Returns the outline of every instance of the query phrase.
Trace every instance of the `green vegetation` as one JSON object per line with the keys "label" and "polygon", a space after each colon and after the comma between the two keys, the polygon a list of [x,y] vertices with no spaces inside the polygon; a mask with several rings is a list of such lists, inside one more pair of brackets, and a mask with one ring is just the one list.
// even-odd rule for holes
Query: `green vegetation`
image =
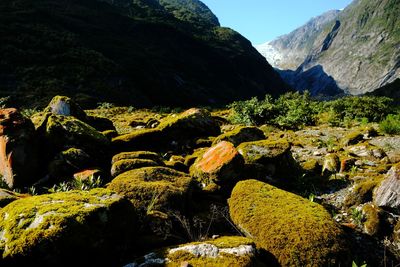
{"label": "green vegetation", "polygon": [[400,134],[400,113],[398,114],[389,114],[379,125],[380,130],[388,134]]}
{"label": "green vegetation", "polygon": [[359,124],[365,124],[368,122],[379,122],[394,110],[391,99],[386,97],[367,96],[357,97],[359,96],[344,97],[332,101],[322,102],[312,99],[310,95],[307,91],[303,94],[296,92],[291,92],[284,94],[277,99],[273,99],[270,95],[266,95],[262,101],[255,98],[245,101],[234,102],[228,106],[232,111],[231,122],[248,125],[257,125],[268,124],[286,129],[297,129],[306,126],[312,126],[318,123],[327,123],[332,126],[352,126],[353,121]]}

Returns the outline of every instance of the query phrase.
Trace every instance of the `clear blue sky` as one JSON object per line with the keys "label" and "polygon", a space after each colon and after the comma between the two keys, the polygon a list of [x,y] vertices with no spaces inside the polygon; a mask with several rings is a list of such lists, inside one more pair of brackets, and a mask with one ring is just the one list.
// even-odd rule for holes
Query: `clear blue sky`
{"label": "clear blue sky", "polygon": [[344,8],[353,1],[349,0],[202,0],[217,16],[222,26],[230,27],[239,32],[252,42],[253,45],[263,43],[272,40],[281,35],[288,33],[307,22],[311,18],[319,15],[329,10]]}

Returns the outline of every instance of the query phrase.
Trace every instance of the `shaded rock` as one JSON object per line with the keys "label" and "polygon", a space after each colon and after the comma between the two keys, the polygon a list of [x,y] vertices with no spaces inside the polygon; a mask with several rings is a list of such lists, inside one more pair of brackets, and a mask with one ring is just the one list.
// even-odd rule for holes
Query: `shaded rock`
{"label": "shaded rock", "polygon": [[267,263],[261,263],[257,257],[258,256],[258,252],[252,240],[244,237],[226,236],[228,237],[222,237],[212,240],[200,242],[195,242],[181,245],[177,247],[168,248],[156,253],[150,253],[140,259],[136,262],[125,266],[148,266],[151,264],[154,266],[216,266],[272,266]]}
{"label": "shaded rock", "polygon": [[135,229],[135,211],[130,202],[118,195],[106,189],[96,189],[89,191],[74,191],[36,196],[17,200],[0,210],[0,231],[1,235],[0,248],[5,266],[54,266],[59,264],[68,265],[74,265],[79,258],[79,264],[90,265],[113,265],[118,261],[134,239]]}
{"label": "shaded rock", "polygon": [[86,114],[80,106],[70,98],[65,96],[55,96],[44,110],[44,112],[48,112],[57,115],[68,116],[72,116],[80,120],[85,121],[87,118]]}
{"label": "shaded rock", "polygon": [[45,128],[39,129],[39,132],[43,132],[46,139],[52,147],[54,149],[61,149],[72,147],[76,147],[81,148],[91,155],[92,157],[97,156],[101,156],[101,154],[107,152],[109,147],[109,141],[105,136],[89,125],[73,117],[54,115],[50,115],[47,119],[46,123],[44,124]]}
{"label": "shaded rock", "polygon": [[123,159],[125,160],[120,160],[114,163],[111,168],[111,177],[115,177],[121,174],[130,170],[146,167],[164,166],[164,164],[160,164],[152,160],[148,159]]}
{"label": "shaded rock", "polygon": [[119,135],[117,131],[115,130],[108,130],[100,132],[110,141],[114,138],[118,136]]}
{"label": "shaded rock", "polygon": [[265,139],[265,135],[264,135],[263,131],[262,131],[256,127],[239,127],[234,130],[225,133],[219,136],[214,140],[213,145],[214,145],[222,141],[226,141],[230,142],[235,146],[237,146],[244,142],[256,141]]}
{"label": "shaded rock", "polygon": [[162,120],[158,128],[162,130],[164,134],[168,134],[167,135],[174,139],[181,138],[189,138],[202,137],[215,136],[220,134],[220,128],[217,122],[213,119],[211,115],[208,111],[204,109],[192,108],[178,115],[174,116],[170,116]]}
{"label": "shaded rock", "polygon": [[184,172],[188,172],[188,168],[189,169],[187,165],[185,165],[185,158],[181,156],[180,156],[175,155],[171,156],[169,160],[165,162],[165,164],[166,166],[176,170],[179,171]]}
{"label": "shaded rock", "polygon": [[210,113],[206,110],[193,108],[186,111],[178,115],[172,115],[163,119],[157,127],[153,129],[145,129],[137,130],[131,133],[117,137],[113,139],[113,145],[117,151],[127,150],[158,150],[161,148],[169,147],[173,144],[178,144],[179,142],[199,137],[215,136],[220,134],[220,129],[216,121],[212,118]]}
{"label": "shaded rock", "polygon": [[245,142],[238,146],[238,150],[245,160],[245,164],[259,164],[264,165],[269,175],[273,176],[276,175],[285,175],[292,170],[293,160],[290,150],[290,145],[286,139],[281,139],[274,141],[266,140],[250,142]]}
{"label": "shaded rock", "polygon": [[246,180],[238,183],[233,190],[231,197],[228,201],[231,218],[235,224],[248,236],[252,236],[257,246],[263,248],[274,255],[282,266],[322,266],[348,264],[347,246],[345,234],[333,220],[328,212],[320,205],[309,201],[301,197],[256,180]]}
{"label": "shaded rock", "polygon": [[124,152],[113,156],[111,164],[112,163],[113,164],[120,160],[137,159],[146,159],[154,161],[160,164],[161,166],[163,163],[163,161],[160,155],[154,152],[146,151],[135,151],[133,152]]}
{"label": "shaded rock", "polygon": [[0,189],[0,208],[4,207],[10,203],[18,199],[19,199],[19,197],[15,192],[3,189]]}
{"label": "shaded rock", "polygon": [[30,120],[22,116],[20,112],[13,108],[0,110],[0,174],[4,183],[11,189],[27,186],[33,184],[35,180],[36,171],[38,163],[38,153],[36,149],[35,128]]}
{"label": "shaded rock", "polygon": [[116,137],[112,139],[112,145],[114,150],[120,152],[118,151],[135,150],[148,150],[152,151],[159,150],[161,146],[165,146],[168,142],[166,137],[159,129],[155,128],[156,129],[144,129],[136,130],[128,134],[123,135]]}
{"label": "shaded rock", "polygon": [[340,165],[340,169],[339,173],[342,173],[350,171],[353,166],[355,166],[356,159],[352,158],[349,158],[341,160]]}
{"label": "shaded rock", "polygon": [[385,178],[381,183],[376,189],[374,195],[374,202],[377,206],[385,208],[393,209],[400,212],[400,164],[396,164],[390,169]]}
{"label": "shaded rock", "polygon": [[347,151],[352,155],[358,157],[369,157],[373,156],[373,152],[372,151],[368,145],[364,145],[360,144],[359,145],[351,146],[345,149]]}
{"label": "shaded rock", "polygon": [[340,160],[336,153],[329,153],[325,156],[322,171],[322,175],[329,173],[334,174],[335,174],[339,171],[340,167]]}
{"label": "shaded rock", "polygon": [[116,130],[114,125],[112,121],[106,118],[97,116],[87,116],[85,121],[86,123],[94,128],[99,131]]}
{"label": "shaded rock", "polygon": [[360,142],[364,139],[364,134],[359,130],[355,130],[345,135],[341,141],[342,145],[345,146],[354,145]]}
{"label": "shaded rock", "polygon": [[367,204],[362,207],[362,212],[364,219],[365,217],[363,224],[363,231],[367,234],[373,236],[377,234],[379,232],[380,228],[380,209],[376,206],[372,204]]}
{"label": "shaded rock", "polygon": [[205,151],[205,153],[198,157],[194,164],[190,167],[190,172],[193,177],[203,184],[203,187],[214,183],[220,185],[231,185],[238,181],[240,172],[243,167],[244,162],[243,158],[235,148],[231,142],[222,141],[221,142]]}
{"label": "shaded rock", "polygon": [[383,137],[376,137],[369,141],[369,144],[371,144],[383,150],[388,157],[391,163],[396,163],[400,162],[400,136],[385,136]]}
{"label": "shaded rock", "polygon": [[128,198],[133,203],[135,207],[143,211],[148,212],[151,210],[159,210],[163,211],[168,208],[183,208],[188,199],[190,198],[192,186],[192,179],[185,174],[169,168],[163,167],[144,167],[146,168],[135,169],[124,173],[114,178],[108,186],[108,188]]}

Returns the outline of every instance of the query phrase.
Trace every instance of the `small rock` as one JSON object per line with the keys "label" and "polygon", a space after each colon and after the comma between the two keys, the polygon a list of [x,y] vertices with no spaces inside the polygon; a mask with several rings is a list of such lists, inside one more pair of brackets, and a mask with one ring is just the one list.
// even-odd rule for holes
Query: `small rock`
{"label": "small rock", "polygon": [[374,198],[374,203],[380,207],[393,209],[400,212],[400,163],[392,167],[387,174],[385,178],[378,187],[375,191]]}
{"label": "small rock", "polygon": [[325,157],[323,166],[322,171],[322,175],[326,174],[328,172],[332,174],[336,174],[339,170],[340,164],[340,160],[338,156],[336,154],[332,153],[328,153]]}

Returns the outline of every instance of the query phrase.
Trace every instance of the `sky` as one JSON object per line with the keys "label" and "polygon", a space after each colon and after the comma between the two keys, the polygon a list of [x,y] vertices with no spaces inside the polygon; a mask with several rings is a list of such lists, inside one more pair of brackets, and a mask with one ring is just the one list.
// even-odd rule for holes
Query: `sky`
{"label": "sky", "polygon": [[286,34],[306,23],[310,19],[332,9],[342,9],[352,2],[351,0],[202,0],[217,16],[222,26],[229,27],[237,31],[243,35],[255,45],[270,41],[281,35]]}

